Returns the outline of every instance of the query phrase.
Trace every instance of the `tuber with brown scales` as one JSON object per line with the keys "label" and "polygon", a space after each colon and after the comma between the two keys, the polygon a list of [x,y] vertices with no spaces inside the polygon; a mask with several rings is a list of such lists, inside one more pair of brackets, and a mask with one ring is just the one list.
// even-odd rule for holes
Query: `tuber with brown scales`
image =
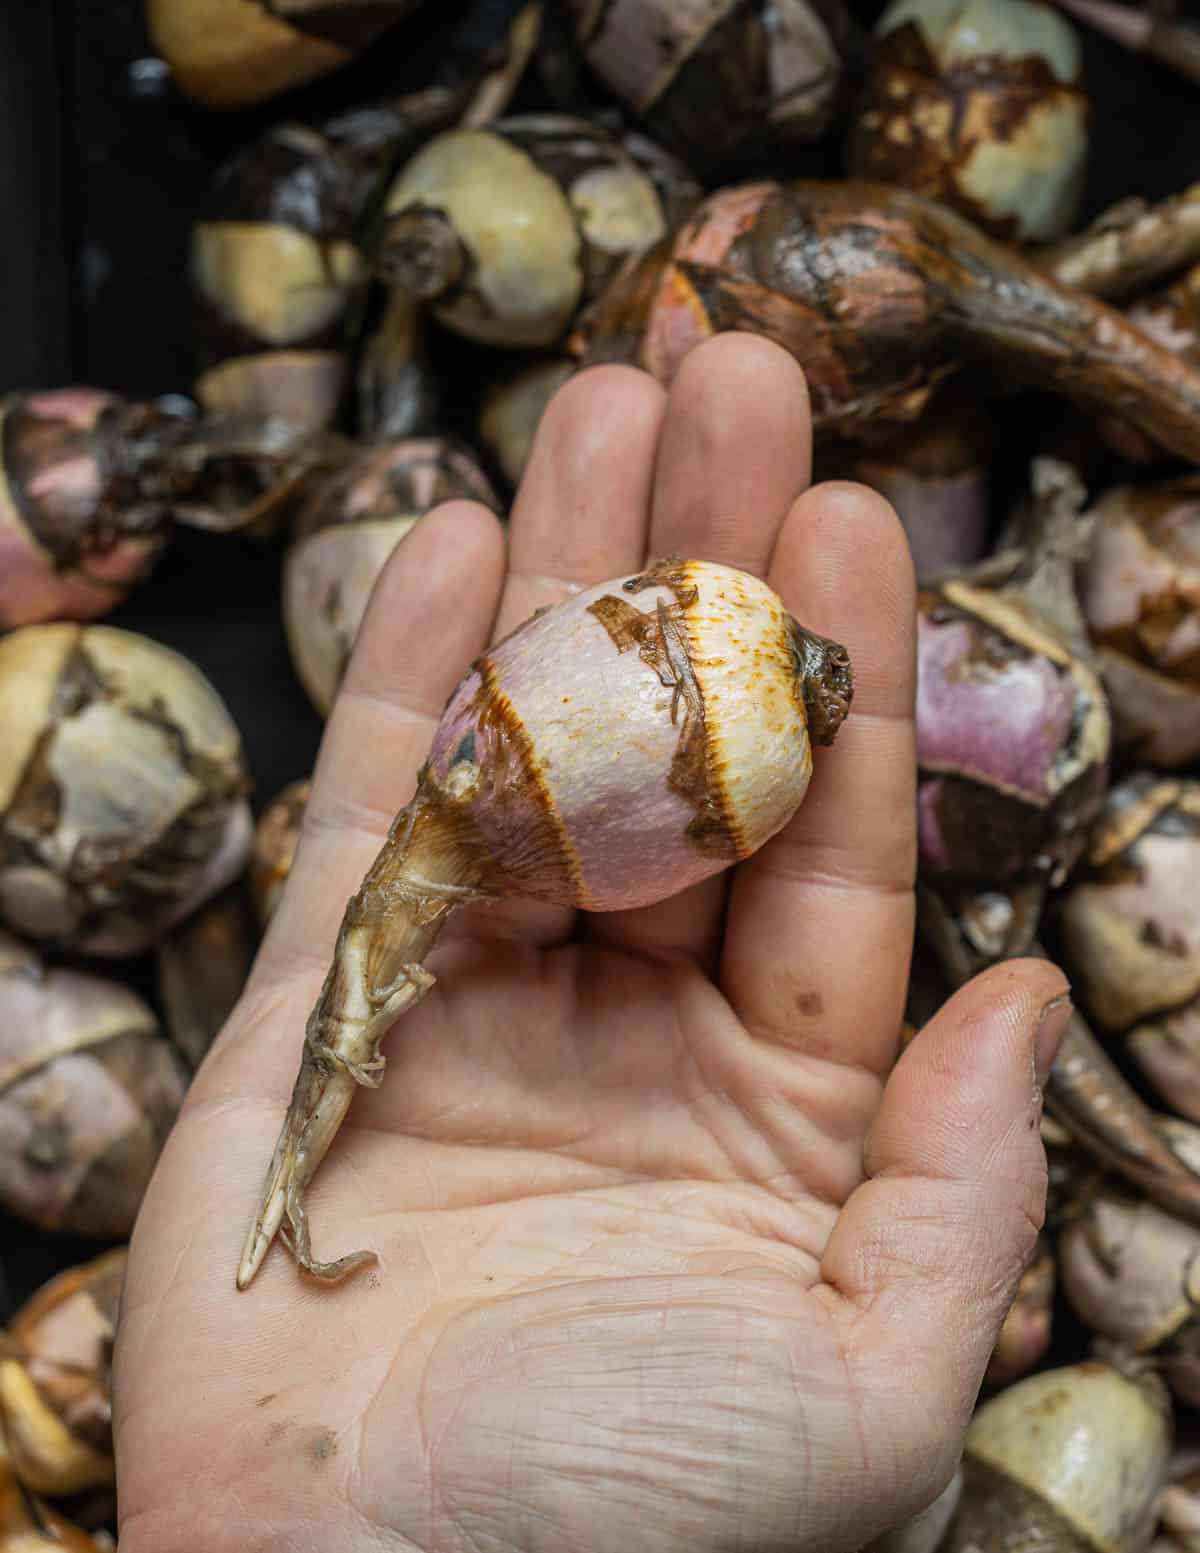
{"label": "tuber with brown scales", "polygon": [[1011,380],[1057,393],[1093,414],[1118,414],[1171,453],[1200,462],[1200,373],[1102,303],[1065,287],[940,204],[912,193],[869,182],[776,182],[767,180],[725,189],[707,199],[677,231],[624,269],[580,323],[569,344],[586,365],[607,361],[634,363],[669,382],[690,350],[716,332],[735,330],[764,335],[788,350],[805,370],[817,432],[851,434],[885,420],[911,421],[921,412],[936,383],[967,359]]}
{"label": "tuber with brown scales", "polygon": [[1166,1482],[1172,1439],[1172,1421],[1166,1390],[1147,1362],[1114,1354],[1110,1362],[1097,1359],[1040,1372],[1005,1389],[978,1409],[968,1430],[963,1461],[964,1488],[942,1553],[1084,1553],[1142,1553],[1154,1531],[1159,1497]]}
{"label": "tuber with brown scales", "polygon": [[1045,242],[1062,237],[1073,226],[1083,192],[1090,104],[1083,87],[1081,47],[1073,26],[1045,4],[1014,0],[893,0],[877,23],[865,90],[855,113],[847,152],[850,175],[897,185],[938,198],[996,237],[1020,243]]}
{"label": "tuber with brown scales", "polygon": [[115,1472],[112,1433],[112,1368],[113,1346],[127,1260],[127,1248],[121,1247],[51,1278],[17,1313],[0,1339],[0,1435],[8,1449],[10,1468],[27,1488],[52,1497],[64,1497],[113,1483]]}
{"label": "tuber with brown scales", "polygon": [[92,974],[63,968],[48,969],[33,952],[0,931],[0,1202],[8,1212],[44,1229],[101,1238],[128,1237],[145,1188],[183,1096],[183,1081],[152,1010],[127,986]]}
{"label": "tuber with brown scales", "polygon": [[518,895],[596,912],[656,903],[752,854],[791,818],[810,784],[813,745],[831,743],[850,707],[853,679],[846,649],[802,628],[763,581],[723,565],[672,558],[643,572],[596,585],[537,615],[478,658],[445,707],[413,798],[394,820],[387,841],[345,912],[330,970],[305,1032],[300,1072],[237,1272],[238,1288],[249,1285],[280,1228],[303,1270],[333,1280],[376,1259],[364,1250],[325,1263],[313,1257],[303,1195],[349,1108],[356,1085],[378,1086],[383,1074],[382,1038],[435,982],[424,963],[447,917],[461,904]]}
{"label": "tuber with brown scales", "polygon": [[409,438],[362,450],[341,469],[314,484],[293,520],[293,541],[284,559],[282,608],[289,650],[298,675],[318,711],[327,714],[336,696],[373,588],[390,555],[423,514],[440,503],[455,498],[472,499],[496,510],[500,504],[474,454],[463,444],[446,437]]}
{"label": "tuber with brown scales", "polygon": [[9,396],[0,401],[0,630],[55,619],[92,619],[110,612],[151,569],[168,538],[171,522],[219,532],[254,528],[285,499],[291,479],[321,463],[327,454],[327,442],[310,439],[303,427],[277,418],[243,415],[198,416],[162,403],[134,403],[93,388],[76,387]]}
{"label": "tuber with brown scales", "polygon": [[0,919],[14,931],[65,950],[110,957],[134,955],[152,947],[191,912],[237,877],[247,860],[253,827],[247,797],[249,785],[239,732],[213,686],[186,658],[146,636],[104,626],[57,623],[25,627],[0,639],[0,873]]}

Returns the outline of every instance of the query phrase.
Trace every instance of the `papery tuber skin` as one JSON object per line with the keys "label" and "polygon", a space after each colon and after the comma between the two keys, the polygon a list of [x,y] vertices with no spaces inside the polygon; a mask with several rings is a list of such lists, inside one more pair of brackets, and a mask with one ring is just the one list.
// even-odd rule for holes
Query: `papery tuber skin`
{"label": "papery tuber skin", "polygon": [[1108,300],[1122,301],[1133,297],[1200,258],[1200,182],[1152,206],[1136,197],[1123,200],[1100,216],[1082,232],[1038,252],[1034,262],[1061,284]]}
{"label": "papery tuber skin", "polygon": [[879,445],[850,443],[817,447],[822,470],[859,481],[880,492],[895,508],[906,533],[919,581],[978,561],[986,552],[989,526],[988,474],[992,445],[991,422],[980,403],[953,385],[946,395],[936,395],[916,424],[885,438]]}
{"label": "papery tuber skin", "polygon": [[957,1469],[947,1485],[932,1503],[900,1525],[880,1535],[867,1545],[862,1553],[937,1553],[961,1497],[963,1482],[961,1469]]}
{"label": "papery tuber skin", "polygon": [[257,944],[257,924],[240,880],[191,914],[165,938],[156,951],[156,982],[168,1038],[190,1073],[195,1072],[236,1006],[248,980]]}
{"label": "papery tuber skin", "polygon": [[149,638],[105,626],[31,625],[0,640],[0,852],[0,921],[27,937],[91,955],[128,956],[152,947],[179,921],[242,872],[252,835],[247,776],[238,731],[214,688],[187,659]]}
{"label": "papery tuber skin", "polygon": [[274,797],[262,812],[256,825],[249,874],[250,886],[259,923],[264,929],[273,915],[293,866],[305,810],[311,795],[311,779],[303,778],[290,784]]}
{"label": "papery tuber skin", "polygon": [[1170,453],[1200,461],[1200,373],[1134,327],[1121,313],[1063,286],[932,199],[879,184],[829,181],[782,184],[767,180],[722,190],[705,201],[679,231],[624,268],[571,335],[570,348],[588,365],[606,361],[632,362],[668,383],[689,351],[716,332],[735,330],[764,335],[788,350],[804,368],[817,432],[850,434],[884,420],[906,422],[920,414],[935,384],[964,360],[980,362],[999,376],[1060,394],[1090,413],[1122,416]]}
{"label": "papery tuber skin", "polygon": [[1141,1553],[1154,1531],[1158,1498],[1166,1482],[1172,1435],[1170,1406],[1162,1383],[1147,1364],[1122,1359],[1119,1364],[1093,1360],[1040,1372],[1007,1388],[978,1408],[968,1432],[963,1462],[964,1490],[944,1547],[945,1553],[1000,1549],[1077,1553],[1086,1548],[1111,1553]]}
{"label": "papery tuber skin", "polygon": [[1049,1239],[1044,1233],[1040,1238],[1032,1260],[1023,1274],[985,1372],[985,1384],[995,1387],[1007,1386],[1031,1372],[1047,1351],[1051,1342],[1056,1278],[1055,1251]]}
{"label": "papery tuber skin", "polygon": [[559,340],[584,297],[597,295],[625,258],[651,247],[667,231],[667,215],[654,182],[614,136],[586,120],[549,114],[502,118],[485,130],[457,130],[435,138],[405,165],[388,193],[375,265],[386,283],[411,300],[430,304],[439,322],[470,339],[489,345],[548,346]]}
{"label": "papery tuber skin", "polygon": [[599,584],[534,617],[478,658],[444,709],[412,801],[397,815],[384,847],[345,912],[329,974],[307,1025],[300,1073],[237,1273],[238,1288],[248,1286],[282,1224],[299,1266],[322,1279],[336,1279],[376,1259],[360,1251],[326,1264],[313,1258],[302,1195],[346,1113],[356,1084],[378,1085],[382,1075],[381,1039],[435,981],[423,964],[450,912],[465,902],[517,895],[600,912],[657,902],[753,853],[788,821],[806,794],[812,767],[812,745],[831,743],[850,707],[853,679],[846,649],[803,629],[764,582],[726,566],[672,558],[640,574]]}
{"label": "papery tuber skin", "polygon": [[504,474],[514,488],[518,485],[532,449],[534,437],[544,411],[558,389],[575,373],[575,363],[565,357],[547,356],[490,385],[485,394],[479,424],[480,439],[497,460]]}
{"label": "papery tuber skin", "polygon": [[840,0],[770,0],[766,5],[740,0],[721,6],[675,0],[571,0],[578,40],[591,69],[657,138],[712,178],[762,163],[786,167],[826,131],[840,105],[845,57],[855,42],[854,26]]}
{"label": "papery tuber skin", "polygon": [[95,1540],[80,1528],[71,1524],[19,1483],[0,1455],[0,1553],[106,1553],[112,1544]]}
{"label": "papery tuber skin", "polygon": [[294,520],[295,539],[284,560],[282,605],[289,650],[298,675],[318,711],[327,716],[342,679],[373,588],[391,554],[422,514],[441,502],[457,497],[472,499],[496,509],[500,503],[473,454],[464,446],[446,438],[406,439],[380,448],[368,449],[315,489]]}
{"label": "papery tuber skin", "polygon": [[46,970],[35,953],[0,932],[0,1201],[8,1212],[42,1228],[100,1238],[127,1238],[156,1160],[183,1096],[183,1082],[151,1009],[132,990],[106,978],[66,969]]}
{"label": "papery tuber skin", "polygon": [[1200,844],[1200,782],[1138,771],[1113,788],[1090,839],[1085,869],[1062,902],[1060,922],[1064,957],[1087,1009],[1106,1032],[1127,1037],[1130,1054],[1171,1108],[1200,1122]]}
{"label": "papery tuber skin", "polygon": [[1090,632],[1099,648],[1099,660],[1113,713],[1117,745],[1141,763],[1162,767],[1181,767],[1200,757],[1200,479],[1190,477],[1148,486],[1119,486],[1105,493],[1093,508],[1095,525],[1092,548],[1080,573],[1080,594]]}
{"label": "papery tuber skin", "polygon": [[929,0],[893,0],[877,23],[866,88],[855,113],[847,150],[850,175],[895,184],[937,198],[995,237],[1019,243],[1044,243],[1063,236],[1073,226],[1082,195],[1087,148],[1088,98],[1083,88],[1081,48],[1073,26],[1048,6],[1023,0],[958,0],[950,6]]}
{"label": "papery tuber skin", "polygon": [[0,1434],[7,1448],[10,1468],[27,1488],[51,1497],[65,1497],[115,1481],[112,1432],[112,1365],[113,1345],[127,1261],[127,1248],[121,1247],[52,1278],[17,1312],[0,1342]]}
{"label": "papery tuber skin", "polygon": [[1151,1203],[1110,1187],[1092,1191],[1079,1216],[1064,1227],[1057,1240],[1062,1286],[1068,1302],[1093,1333],[1140,1354],[1153,1354],[1164,1379],[1181,1401],[1193,1406],[1200,1404],[1200,1326],[1196,1321],[1200,1294],[1200,1228],[1168,1214]]}
{"label": "papery tuber skin", "polygon": [[171,67],[172,77],[182,91],[205,107],[223,111],[248,107],[340,69],[398,19],[415,9],[422,0],[323,0],[321,7],[275,0],[260,5],[238,0],[146,0],[146,19],[153,45]]}

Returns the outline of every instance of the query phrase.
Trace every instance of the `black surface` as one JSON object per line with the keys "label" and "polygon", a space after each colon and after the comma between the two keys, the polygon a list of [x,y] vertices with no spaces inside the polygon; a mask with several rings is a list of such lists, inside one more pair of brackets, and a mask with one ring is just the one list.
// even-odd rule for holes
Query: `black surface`
{"label": "black surface", "polygon": [[[0,226],[5,235],[0,300],[0,391],[85,381],[136,397],[188,389],[191,373],[185,270],[189,224],[218,162],[275,118],[315,117],[420,79],[437,44],[420,18],[340,76],[250,113],[212,116],[183,102],[149,53],[138,0],[57,0],[57,4],[8,2],[0,8]],[[183,532],[149,583],[112,617],[113,623],[148,633],[189,655],[213,681],[241,727],[260,803],[312,766],[321,726],[290,670],[278,610],[279,549]],[[1129,193],[1161,197],[1200,175],[1200,89],[1085,32],[1086,75],[1096,101],[1087,200],[1088,216]],[[88,1243],[46,1236],[0,1218],[0,1302],[22,1299],[51,1272],[100,1249]],[[433,10],[443,32],[466,7],[439,3]],[[825,149],[825,172],[840,172],[840,143],[832,138]],[[150,985],[144,962],[128,969],[143,987]],[[881,9],[873,4],[855,7],[865,23]]]}

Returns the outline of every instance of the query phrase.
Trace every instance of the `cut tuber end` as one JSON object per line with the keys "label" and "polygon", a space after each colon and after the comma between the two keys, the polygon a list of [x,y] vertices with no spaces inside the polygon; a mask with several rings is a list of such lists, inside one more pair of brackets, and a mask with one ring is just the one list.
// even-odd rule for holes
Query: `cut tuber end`
{"label": "cut tuber end", "polygon": [[461,281],[467,269],[468,254],[448,217],[441,211],[429,206],[413,205],[392,216],[386,223],[380,241],[377,258],[377,270],[383,281],[412,300],[427,303],[441,298]]}

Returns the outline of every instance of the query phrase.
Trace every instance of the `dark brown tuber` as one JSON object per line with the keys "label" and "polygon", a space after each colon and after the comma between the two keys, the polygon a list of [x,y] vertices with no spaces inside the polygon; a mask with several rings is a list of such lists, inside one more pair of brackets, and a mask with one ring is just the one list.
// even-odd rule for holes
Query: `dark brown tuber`
{"label": "dark brown tuber", "polygon": [[933,200],[878,184],[763,181],[726,189],[708,199],[677,233],[625,268],[581,323],[570,344],[585,364],[625,360],[669,382],[690,350],[717,331],[736,330],[765,335],[792,353],[805,370],[817,432],[850,434],[886,420],[909,422],[921,412],[936,384],[966,358],[982,363],[997,375],[1058,393],[1091,413],[1123,416],[1166,451],[1200,462],[1200,373],[1137,329],[1122,314],[1061,285]]}
{"label": "dark brown tuber", "polygon": [[274,913],[293,866],[305,809],[311,795],[311,780],[307,778],[288,784],[264,809],[256,826],[249,875],[252,894],[259,922],[264,928]]}
{"label": "dark brown tuber", "polygon": [[592,70],[655,136],[710,177],[725,176],[751,165],[788,166],[828,129],[841,100],[844,60],[856,41],[854,27],[841,0],[741,0],[719,5],[690,0],[571,0],[579,43]]}

